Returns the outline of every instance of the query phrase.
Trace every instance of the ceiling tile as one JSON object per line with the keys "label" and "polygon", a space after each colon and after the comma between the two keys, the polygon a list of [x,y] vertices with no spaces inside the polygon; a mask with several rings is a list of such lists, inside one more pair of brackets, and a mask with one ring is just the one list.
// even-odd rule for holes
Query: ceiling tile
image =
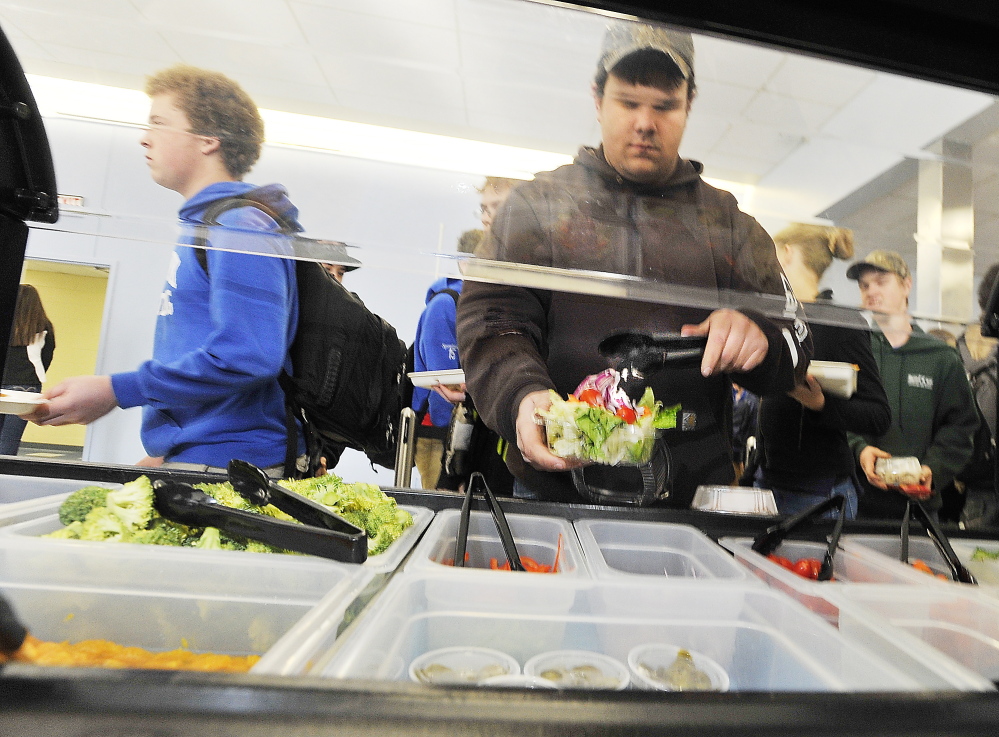
{"label": "ceiling tile", "polygon": [[763,177],[773,167],[775,163],[761,159],[713,151],[703,156],[700,160],[705,166],[705,176],[720,176],[710,172],[714,171],[736,171],[746,173],[755,178]]}
{"label": "ceiling tile", "polygon": [[[573,155],[584,145],[594,146],[599,144],[599,132],[583,119],[575,123],[567,124],[565,118],[542,115],[534,115],[531,119],[531,133],[538,144],[523,143],[523,147]],[[491,131],[509,137],[517,136],[522,137],[524,133],[524,117],[508,112],[506,114],[471,111],[468,115],[469,123],[476,128]],[[570,139],[576,143],[569,144]],[[550,143],[544,145],[545,140]]]}
{"label": "ceiling tile", "polygon": [[456,0],[458,19],[461,32],[525,43],[533,46],[564,50],[574,54],[584,48],[590,57],[590,65],[595,67],[608,19],[584,10],[555,7],[540,3],[517,0]]}
{"label": "ceiling tile", "polygon": [[313,5],[329,9],[352,12],[358,12],[387,19],[423,25],[428,25],[448,29],[454,29],[456,24],[456,0],[419,0],[419,2],[394,0],[364,0],[363,4],[355,0],[290,0],[289,5],[293,8],[301,4]]}
{"label": "ceiling tile", "polygon": [[849,66],[844,64],[788,53],[780,66],[766,84],[766,89],[772,92],[835,107],[843,106],[875,79],[877,74],[872,71]]}
{"label": "ceiling tile", "polygon": [[24,36],[8,36],[8,39],[23,67],[27,58],[31,58],[54,59],[53,55],[40,44]]}
{"label": "ceiling tile", "polygon": [[576,50],[570,51],[486,36],[463,34],[460,43],[462,73],[472,79],[503,81],[531,86],[548,86],[571,92],[576,90],[589,96],[596,63],[589,52]]}
{"label": "ceiling tile", "polygon": [[340,100],[344,92],[420,102],[424,104],[436,104],[446,107],[462,107],[465,103],[464,85],[460,77],[454,72],[413,66],[401,61],[365,58],[348,54],[329,55],[323,54],[317,58],[330,85]]}
{"label": "ceiling tile", "polygon": [[823,133],[832,137],[858,144],[883,148],[894,153],[917,154],[947,131],[992,104],[994,98],[985,94],[897,76],[879,73],[876,79],[868,85],[823,126]]}
{"label": "ceiling tile", "polygon": [[754,89],[763,87],[780,65],[784,55],[780,52],[750,44],[697,35],[694,39],[695,49],[695,80],[711,79]]}
{"label": "ceiling tile", "polygon": [[76,15],[60,15],[17,8],[6,10],[11,16],[15,24],[29,37],[41,43],[49,43],[103,52],[112,49],[119,55],[133,56],[138,59],[156,59],[168,62],[175,61],[177,57],[158,32],[148,25],[124,20],[102,19],[98,20]]}
{"label": "ceiling tile", "polygon": [[295,17],[284,0],[175,0],[138,0],[138,5],[148,20],[172,32],[188,32],[206,36],[254,42],[263,46],[295,44],[302,42],[302,35]]}
{"label": "ceiling tile", "polygon": [[301,84],[296,81],[291,82],[261,77],[251,77],[245,80],[240,80],[242,85],[260,107],[312,115],[322,115],[321,109],[338,104],[338,99],[328,87]]}
{"label": "ceiling tile", "polygon": [[327,81],[311,50],[306,47],[283,47],[267,46],[226,39],[216,39],[208,44],[203,36],[187,33],[171,33],[167,40],[185,63],[216,70],[242,81],[257,77],[273,80],[286,80],[290,83],[306,86],[326,86]]}
{"label": "ceiling tile", "polygon": [[745,119],[757,124],[801,137],[810,136],[820,131],[823,124],[838,111],[836,107],[764,91],[758,92],[743,112]]}
{"label": "ceiling tile", "polygon": [[430,26],[419,26],[409,22],[303,4],[295,4],[295,13],[309,43],[315,49],[360,56],[386,61],[405,62],[424,68],[455,73],[459,66],[459,59],[457,38],[454,31]]}
{"label": "ceiling tile", "polygon": [[[156,72],[165,66],[164,61],[160,60],[144,59],[100,51],[80,49],[56,44],[42,44],[55,60],[65,63],[77,65],[82,69],[98,69],[109,73],[127,75],[140,81],[132,88],[142,88],[144,77]],[[170,63],[179,62],[179,58],[175,57]]]}
{"label": "ceiling tile", "polygon": [[756,93],[755,89],[728,84],[714,80],[705,80],[703,84],[698,82],[697,93],[692,106],[692,111],[725,118],[736,118],[742,115],[745,109]]}
{"label": "ceiling tile", "polygon": [[786,156],[802,142],[802,138],[765,127],[745,122],[737,121],[731,127],[720,139],[713,149],[712,153],[732,155],[775,163]]}
{"label": "ceiling tile", "polygon": [[24,0],[4,0],[0,5],[0,16],[5,12],[5,7],[28,9],[40,13],[53,16],[77,16],[84,18],[114,19],[119,21],[132,22],[140,22],[143,17],[132,0],[44,0],[40,2],[24,2]]}

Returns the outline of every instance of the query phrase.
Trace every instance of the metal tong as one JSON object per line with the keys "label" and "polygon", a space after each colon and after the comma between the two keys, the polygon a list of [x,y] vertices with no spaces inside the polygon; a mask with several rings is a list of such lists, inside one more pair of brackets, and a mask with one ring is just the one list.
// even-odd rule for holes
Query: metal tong
{"label": "metal tong", "polygon": [[946,561],[951,571],[951,578],[956,581],[977,586],[977,581],[971,573],[960,560],[947,539],[935,521],[919,501],[909,498],[906,503],[906,507],[902,522],[901,533],[900,562],[909,565],[909,527],[913,511],[926,530],[927,534]]}
{"label": "metal tong", "polygon": [[644,392],[649,374],[667,367],[677,368],[698,365],[702,357],[707,340],[707,336],[682,336],[674,333],[660,334],[624,331],[610,334],[597,345],[600,354],[612,360],[621,373],[620,387],[634,401],[639,400]]}
{"label": "metal tong", "polygon": [[[19,620],[13,608],[6,599],[0,594],[0,656],[7,656],[12,655],[20,649],[26,639],[28,631]],[[0,664],[4,659],[0,657]]]}
{"label": "metal tong", "polygon": [[764,556],[771,554],[782,543],[789,533],[806,521],[816,517],[835,507],[839,507],[839,515],[829,538],[827,547],[817,580],[822,581],[829,581],[833,574],[833,561],[845,519],[845,496],[835,495],[794,516],[768,528],[754,539],[752,550]]}
{"label": "metal tong", "polygon": [[460,567],[464,567],[466,546],[472,499],[475,493],[477,484],[481,486],[483,495],[498,531],[503,548],[513,571],[526,571],[517,551],[516,545],[502,508],[480,472],[473,472],[469,479],[463,504],[460,512],[458,533],[456,539],[454,565]]}
{"label": "metal tong", "polygon": [[229,481],[235,490],[250,502],[259,506],[271,504],[303,524],[298,524],[247,511],[230,508],[219,503],[207,494],[185,483],[159,480],[153,483],[156,510],[165,518],[185,525],[197,527],[215,527],[229,534],[252,539],[284,549],[351,563],[363,563],[367,558],[367,533],[336,514],[326,507],[276,484],[258,468],[244,461],[232,460],[227,467]]}

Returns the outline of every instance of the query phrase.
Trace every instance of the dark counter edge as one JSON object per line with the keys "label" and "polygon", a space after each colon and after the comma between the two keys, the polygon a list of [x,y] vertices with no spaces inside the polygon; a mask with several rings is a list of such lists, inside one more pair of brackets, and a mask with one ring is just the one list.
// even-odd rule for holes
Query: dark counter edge
{"label": "dark counter edge", "polygon": [[[690,694],[497,691],[478,689],[430,689],[414,684],[271,676],[45,668],[15,664],[0,669],[0,734],[39,737],[100,734],[104,737],[172,737],[176,735],[387,735],[562,735],[731,735],[752,733],[808,735],[957,735],[999,732],[999,693],[840,694],[788,693]],[[684,510],[569,505],[502,499],[506,511],[574,518],[594,517],[690,523],[714,537],[729,535],[753,536],[772,521]],[[122,483],[144,473],[154,479],[167,476],[191,482],[220,480],[217,475],[79,462],[29,460],[0,456],[0,474],[50,477]],[[461,507],[459,494],[385,488],[400,503],[440,510]],[[894,524],[853,522],[844,531],[895,533]],[[831,523],[818,523],[794,537],[821,540],[830,531]],[[953,536],[999,537],[995,534],[952,530]]]}

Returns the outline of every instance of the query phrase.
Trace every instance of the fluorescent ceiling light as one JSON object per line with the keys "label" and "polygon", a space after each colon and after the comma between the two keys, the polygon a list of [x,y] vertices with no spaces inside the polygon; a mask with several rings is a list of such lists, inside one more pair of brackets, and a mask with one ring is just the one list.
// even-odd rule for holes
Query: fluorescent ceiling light
{"label": "fluorescent ceiling light", "polygon": [[[501,176],[519,179],[531,179],[536,172],[547,171],[572,162],[573,156],[478,141],[278,111],[261,109],[268,144],[303,148],[371,160],[486,176]],[[71,117],[143,127],[148,119],[149,99],[142,91],[27,74],[34,96],[43,117]],[[712,185],[732,192],[743,209],[750,210],[755,189],[752,185],[707,178]]]}
{"label": "fluorescent ceiling light", "polygon": [[[571,162],[573,157],[562,154],[299,114],[261,109],[266,131],[266,143],[305,148],[359,158],[463,173],[531,179],[536,172],[550,170]],[[141,126],[148,120],[149,98],[140,91],[54,78],[28,75],[28,80],[43,117],[62,116]]]}

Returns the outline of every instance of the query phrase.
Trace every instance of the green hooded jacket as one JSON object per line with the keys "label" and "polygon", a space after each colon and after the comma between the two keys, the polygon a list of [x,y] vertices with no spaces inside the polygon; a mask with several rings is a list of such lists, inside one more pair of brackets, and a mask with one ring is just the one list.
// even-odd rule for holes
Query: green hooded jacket
{"label": "green hooded jacket", "polygon": [[[957,351],[941,341],[926,334],[915,325],[908,342],[895,349],[876,325],[871,332],[872,349],[892,412],[892,423],[887,432],[879,436],[848,435],[856,459],[865,447],[872,445],[896,456],[915,456],[932,470],[933,497],[923,504],[929,509],[937,509],[941,506],[940,491],[949,485],[972,457],[974,436],[979,423],[970,384]],[[866,491],[862,506],[873,507],[881,513],[875,516],[901,517],[904,510],[904,496],[894,491],[883,491],[865,483]]]}

